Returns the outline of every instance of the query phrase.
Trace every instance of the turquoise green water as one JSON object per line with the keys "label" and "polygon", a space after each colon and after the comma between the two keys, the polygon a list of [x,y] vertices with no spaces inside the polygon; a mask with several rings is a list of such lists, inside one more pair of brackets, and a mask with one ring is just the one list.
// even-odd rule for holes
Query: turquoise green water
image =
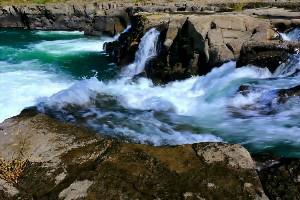
{"label": "turquoise green water", "polygon": [[60,71],[77,79],[84,77],[90,77],[95,75],[95,72],[101,72],[98,77],[101,79],[110,79],[115,75],[116,71],[113,67],[107,67],[110,62],[109,58],[102,53],[101,54],[103,42],[108,38],[85,37],[81,32],[47,32],[37,31],[15,30],[0,30],[0,61],[5,61],[13,64],[17,64],[26,61],[37,61],[48,66],[44,68],[44,70],[55,71]]}
{"label": "turquoise green water", "polygon": [[[282,156],[300,157],[300,97],[294,97],[284,103],[278,103],[276,99],[277,90],[300,85],[299,73],[289,76],[294,72],[300,69],[300,55],[294,55],[288,65],[280,67],[276,74],[272,74],[267,70],[249,66],[237,69],[234,62],[227,63],[204,76],[190,78],[183,81],[174,82],[164,86],[156,86],[149,80],[145,78],[136,78],[120,76],[117,68],[106,55],[103,51],[103,43],[113,38],[85,37],[81,32],[52,32],[12,30],[2,30],[0,32],[0,122],[17,114],[26,107],[36,105],[40,111],[55,117],[60,120],[88,127],[104,135],[121,138],[133,142],[157,145],[182,144],[201,142],[219,141],[242,144],[252,152],[257,153],[264,153],[268,152]],[[136,58],[136,62],[124,68],[131,72],[135,69],[144,70],[141,64],[146,62],[145,58],[155,54],[154,44],[157,34],[153,31],[148,33],[141,44]],[[249,84],[252,88],[248,96],[236,92],[241,84]]]}
{"label": "turquoise green water", "polygon": [[80,32],[51,32],[33,31],[6,29],[0,29],[0,121],[17,114],[25,107],[35,105],[41,98],[50,96],[59,91],[67,88],[77,80],[96,76],[101,80],[105,80],[113,78],[116,73],[116,69],[114,65],[110,65],[110,59],[103,53],[102,48],[104,41],[111,39],[109,38],[86,37]]}

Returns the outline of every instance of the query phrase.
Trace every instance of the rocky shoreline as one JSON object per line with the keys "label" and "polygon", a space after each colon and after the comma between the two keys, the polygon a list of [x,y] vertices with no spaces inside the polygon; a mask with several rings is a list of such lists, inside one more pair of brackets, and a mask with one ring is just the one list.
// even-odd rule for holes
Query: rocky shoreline
{"label": "rocky shoreline", "polygon": [[277,31],[278,29],[287,30],[291,28],[300,26],[300,13],[287,10],[277,9],[265,9],[266,16],[261,15],[262,9],[240,12],[201,14],[165,13],[135,13],[130,17],[132,28],[127,32],[121,35],[119,40],[106,44],[106,50],[119,66],[123,66],[132,62],[141,37],[150,29],[154,27],[161,31],[158,43],[158,52],[156,57],[149,61],[145,67],[145,75],[156,83],[163,84],[173,81],[186,79],[194,75],[204,75],[211,71],[213,68],[231,60],[237,60],[237,66],[244,66],[248,64],[252,64],[257,66],[266,67],[273,73],[278,66],[280,62],[284,62],[288,59],[290,54],[296,53],[300,46],[299,42],[292,42],[282,41]]}
{"label": "rocky shoreline", "polygon": [[[20,115],[7,120],[0,125],[0,199],[300,199],[300,159],[286,158],[276,158],[271,155],[250,155],[246,149],[236,144],[212,143],[203,143],[188,145],[157,147],[138,144],[131,144],[101,136],[84,128],[59,122],[32,109],[25,109]],[[141,39],[148,30],[155,28],[160,31],[158,43],[159,51],[156,57],[147,62],[144,72],[138,75],[150,78],[157,84],[163,84],[176,80],[180,80],[196,75],[203,75],[227,61],[236,60],[238,66],[253,64],[259,67],[266,67],[272,72],[300,48],[299,42],[284,42],[276,30],[284,31],[300,25],[300,12],[281,8],[251,8],[239,11],[234,11],[234,5],[195,5],[183,4],[163,5],[95,3],[82,6],[58,5],[4,6],[0,7],[0,28],[20,28],[50,30],[80,30],[89,35],[107,34],[113,36],[122,31],[131,23],[131,29],[121,35],[117,41],[105,44],[106,51],[120,67],[132,62]],[[299,96],[299,87],[279,91],[278,95],[283,100],[295,95]],[[298,3],[276,4],[286,8]],[[240,92],[246,95],[247,86],[241,88]]]}
{"label": "rocky shoreline", "polygon": [[244,148],[239,145],[216,143],[206,143],[168,147],[153,147],[145,145],[121,143],[117,141],[103,138],[84,129],[58,122],[42,114],[27,110],[17,117],[8,120],[1,124],[1,155],[6,162],[15,160],[27,161],[22,170],[22,175],[10,181],[5,179],[7,172],[0,170],[2,189],[2,198],[25,198],[75,199],[79,198],[94,199],[118,199],[122,198],[151,199],[195,199],[199,198],[206,199],[219,199],[224,197],[228,199],[266,199],[252,160],[250,155]]}
{"label": "rocky shoreline", "polygon": [[112,139],[104,138],[84,128],[59,122],[37,111],[33,108],[24,110],[20,115],[7,120],[0,125],[0,157],[0,199],[100,199],[120,199],[124,198],[149,199],[274,199],[280,197],[284,199],[292,199],[299,197],[299,176],[300,168],[299,159],[277,158],[266,155],[250,155],[246,149],[237,144],[213,143],[203,143],[188,145],[161,147],[154,147],[146,145],[125,143]]}

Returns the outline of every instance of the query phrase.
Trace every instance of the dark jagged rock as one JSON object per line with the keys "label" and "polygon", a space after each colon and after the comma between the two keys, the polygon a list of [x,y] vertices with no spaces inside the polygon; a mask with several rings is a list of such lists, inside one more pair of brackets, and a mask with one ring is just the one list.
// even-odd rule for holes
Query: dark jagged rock
{"label": "dark jagged rock", "polygon": [[242,48],[241,51],[240,56],[237,62],[237,67],[242,67],[248,65],[254,65],[258,67],[266,67],[272,72],[274,72],[280,64],[285,62],[290,58],[290,54],[292,54],[297,53],[297,49],[300,49],[300,43],[294,42],[289,42],[285,41],[287,42],[253,42],[245,43]]}
{"label": "dark jagged rock", "polygon": [[[8,120],[1,124],[0,139],[0,168],[0,197],[6,199],[111,199],[202,199],[267,199],[263,191],[250,155],[247,150],[239,145],[216,143],[206,143],[167,147],[157,147],[135,144],[127,144],[112,140],[103,138],[83,128],[58,122],[42,114],[38,114],[33,110],[26,110],[21,115]],[[6,165],[19,170],[21,174],[16,174],[13,182],[8,177],[9,172],[14,175],[15,171],[7,171],[1,167]],[[25,163],[22,167],[14,166],[17,162]]]}
{"label": "dark jagged rock", "polygon": [[270,200],[285,199],[291,199],[291,200],[300,198],[300,160],[293,158],[273,158],[269,155],[255,155],[254,158],[256,160],[257,164],[258,173],[262,184],[266,194]]}
{"label": "dark jagged rock", "polygon": [[283,103],[287,101],[289,99],[293,97],[299,97],[300,95],[300,86],[296,86],[288,89],[282,89],[278,91],[278,101],[279,103]]}
{"label": "dark jagged rock", "polygon": [[[205,52],[205,40],[200,33],[198,33],[196,29],[192,23],[187,19],[179,30],[171,46],[168,49],[162,42],[165,41],[168,27],[161,32],[159,47],[159,52],[157,57],[151,60],[148,64],[145,69],[147,76],[153,80],[158,83],[166,83],[172,81],[178,80],[182,80],[191,76],[192,75],[205,74],[210,71],[209,67],[206,67],[208,63],[208,58]],[[204,67],[199,68],[198,65],[202,65]]]}
{"label": "dark jagged rock", "polygon": [[250,93],[252,88],[251,87],[250,85],[241,85],[238,90],[238,94],[239,93],[245,96],[249,94]]}
{"label": "dark jagged rock", "polygon": [[117,64],[118,65],[123,66],[121,65],[126,65],[134,61],[136,51],[137,51],[139,43],[144,34],[145,30],[144,24],[143,22],[144,18],[141,16],[132,16],[130,17],[131,27],[135,27],[130,29],[126,32],[121,34],[118,40],[104,44],[104,48],[108,54],[112,57]]}
{"label": "dark jagged rock", "polygon": [[132,22],[132,28],[129,32],[122,34],[119,40],[112,43],[108,43],[106,50],[121,66],[129,63],[132,59],[126,59],[132,57],[132,46],[137,46],[142,36],[149,29],[155,27],[159,29],[161,33],[158,43],[158,52],[157,57],[149,61],[145,68],[146,75],[157,83],[165,83],[176,80],[181,80],[196,75],[204,75],[211,71],[212,68],[234,59],[238,58],[242,43],[249,40],[258,41],[266,41],[273,37],[273,32],[268,21],[241,14],[236,15],[228,14],[218,14],[204,15],[190,14],[186,15],[182,14],[156,13],[155,14],[145,13],[132,14],[131,20]]}

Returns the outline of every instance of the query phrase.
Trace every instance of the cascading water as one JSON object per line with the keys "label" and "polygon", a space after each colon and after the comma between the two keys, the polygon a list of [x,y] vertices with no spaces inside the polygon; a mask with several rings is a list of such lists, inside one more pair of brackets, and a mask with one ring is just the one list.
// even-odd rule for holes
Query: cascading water
{"label": "cascading water", "polygon": [[[298,133],[300,129],[299,110],[300,99],[296,96],[291,98],[284,102],[277,102],[277,93],[279,89],[290,88],[300,84],[299,74],[295,73],[299,64],[299,55],[294,55],[295,59],[278,69],[275,74],[271,74],[268,70],[249,66],[237,69],[234,62],[227,63],[204,76],[197,76],[181,81],[176,81],[163,86],[154,86],[150,79],[142,78],[133,80],[127,79],[143,71],[145,64],[151,57],[156,55],[156,44],[159,32],[152,28],[142,39],[134,63],[126,67],[126,70],[122,72],[123,77],[114,80],[112,75],[108,80],[102,80],[106,70],[113,69],[104,54],[96,54],[104,60],[95,63],[106,63],[104,68],[97,69],[99,77],[81,78],[74,78],[73,74],[66,73],[65,64],[75,59],[70,65],[78,64],[77,68],[81,68],[91,61],[90,57],[91,52],[79,53],[75,48],[61,57],[55,52],[49,52],[47,48],[38,48],[37,53],[46,57],[34,59],[38,63],[44,63],[44,65],[37,64],[37,68],[44,69],[53,68],[53,59],[68,59],[57,63],[58,68],[51,70],[54,76],[38,78],[42,74],[37,74],[38,83],[42,80],[47,80],[51,83],[62,83],[64,87],[58,88],[59,92],[50,97],[51,93],[34,95],[39,100],[38,109],[60,120],[89,127],[102,134],[135,142],[148,143],[156,145],[181,144],[208,141],[222,141],[242,144],[253,152],[269,152],[279,155],[300,157],[300,137]],[[1,45],[0,47],[10,52],[11,60],[19,59],[25,61],[32,52],[25,51],[21,52],[15,49],[9,49],[9,44]],[[2,108],[6,105],[9,100],[24,95],[18,92],[15,96],[8,92]],[[246,93],[237,92],[241,84],[249,87]],[[44,87],[39,86],[37,90],[43,90],[43,88],[55,88],[47,83]],[[30,43],[25,49],[29,46],[31,51],[39,46]],[[32,65],[26,64],[22,67],[17,63],[18,67],[22,69]],[[85,67],[80,73],[86,72]],[[5,91],[0,85],[0,91]],[[0,59],[4,59],[1,53]],[[17,86],[12,88],[13,92]],[[67,78],[66,82],[63,78]]]}
{"label": "cascading water", "polygon": [[113,41],[114,41],[118,40],[121,34],[124,33],[128,32],[131,28],[131,25],[129,25],[121,32],[123,33],[119,33],[117,34],[113,37]]}
{"label": "cascading water", "polygon": [[286,33],[280,33],[281,36],[283,40],[290,41],[300,41],[300,28],[295,28],[290,31]]}
{"label": "cascading water", "polygon": [[[293,55],[291,55],[289,59],[284,63],[283,63],[278,67],[274,73],[273,77],[283,77],[287,76],[296,75],[295,73],[298,73],[300,69],[300,58],[299,53],[300,55],[300,51],[299,49],[295,52],[299,52],[297,54]],[[286,33],[280,33],[281,36],[283,40],[288,41],[300,41],[300,28],[295,28]]]}
{"label": "cascading water", "polygon": [[297,75],[296,73],[298,73],[300,69],[300,58],[299,54],[294,54],[296,55],[291,55],[288,60],[284,63],[283,63],[278,67],[274,73],[273,77],[284,77],[288,76]]}
{"label": "cascading water", "polygon": [[156,56],[157,50],[156,51],[157,43],[160,32],[158,31],[154,28],[152,28],[143,36],[139,45],[138,50],[136,53],[134,62],[131,64],[125,67],[121,75],[124,76],[131,77],[140,73],[143,71],[147,61],[153,57]]}

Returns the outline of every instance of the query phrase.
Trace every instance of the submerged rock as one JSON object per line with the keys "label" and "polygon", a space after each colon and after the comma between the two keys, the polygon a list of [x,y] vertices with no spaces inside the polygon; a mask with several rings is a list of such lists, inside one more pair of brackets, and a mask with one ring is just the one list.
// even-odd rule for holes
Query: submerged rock
{"label": "submerged rock", "polygon": [[[10,119],[1,124],[0,156],[7,162],[14,160],[23,160],[28,162],[15,182],[0,181],[0,198],[13,199],[19,198],[26,199],[36,198],[41,199],[45,198],[56,199],[62,198],[71,199],[118,199],[122,198],[135,199],[240,199],[267,199],[262,188],[249,153],[239,145],[216,143],[206,143],[166,147],[155,147],[138,144],[127,144],[112,140],[103,138],[83,128],[58,122],[44,115],[31,111],[24,111],[21,115]],[[0,166],[0,175],[6,173]]]}
{"label": "submerged rock", "polygon": [[300,86],[296,86],[291,88],[286,89],[282,89],[278,91],[278,102],[283,103],[287,101],[289,99],[293,97],[299,97],[300,95]]}

